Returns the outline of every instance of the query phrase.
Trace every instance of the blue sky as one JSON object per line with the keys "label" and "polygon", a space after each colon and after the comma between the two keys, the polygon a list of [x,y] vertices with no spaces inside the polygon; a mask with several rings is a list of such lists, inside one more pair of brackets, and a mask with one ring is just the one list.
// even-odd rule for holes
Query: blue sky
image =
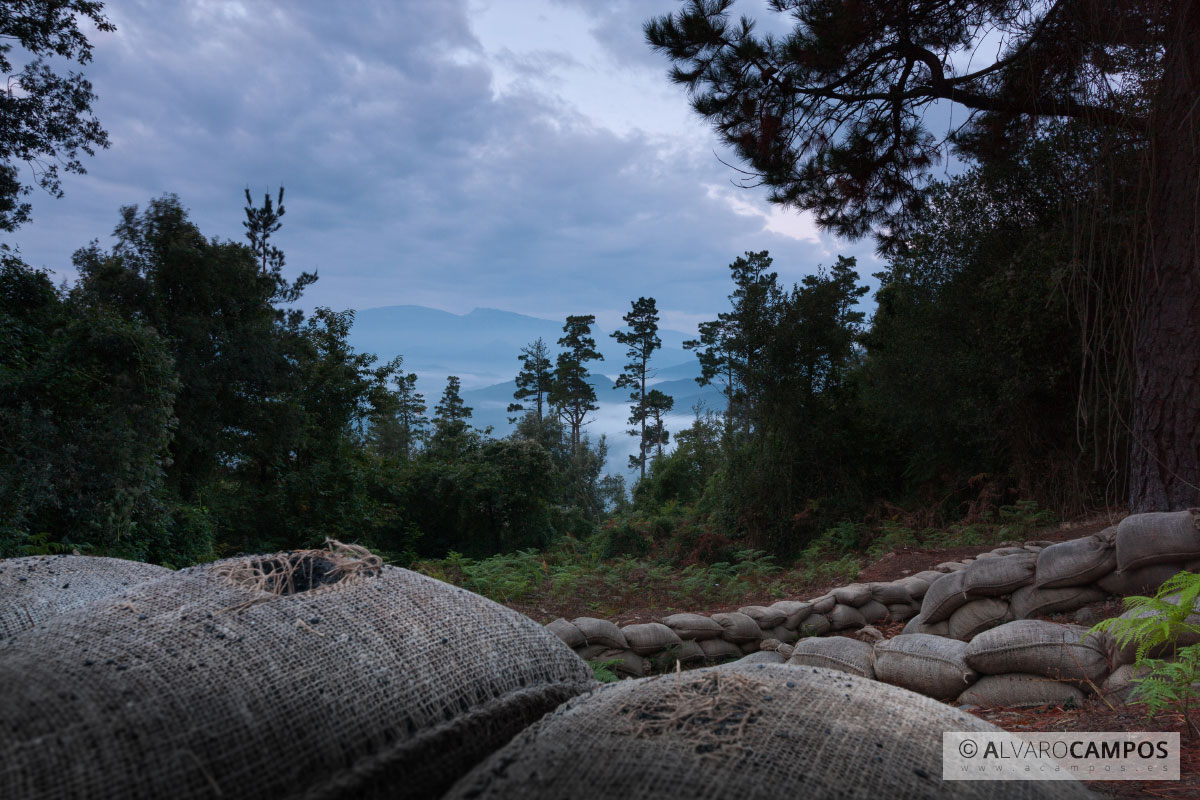
{"label": "blue sky", "polygon": [[[11,237],[28,261],[70,279],[70,253],[96,238],[106,247],[120,207],[174,191],[207,235],[240,239],[244,187],[256,196],[285,184],[287,214],[279,238],[291,271],[318,269],[321,278],[308,292],[303,305],[353,309],[415,303],[459,313],[488,306],[557,320],[571,313],[595,313],[601,326],[612,330],[637,295],[656,296],[665,326],[689,332],[727,306],[729,262],[746,250],[770,249],[783,280],[790,283],[841,253],[858,256],[863,278],[880,268],[869,241],[845,243],[819,232],[806,214],[767,205],[764,191],[737,189],[712,134],[666,77],[667,61],[644,45],[640,26],[649,16],[677,8],[675,0],[418,0],[342,3],[317,2],[110,0],[105,7],[118,32],[91,35],[96,57],[85,69],[99,98],[96,110],[114,144],[86,162],[87,176],[67,176],[64,200],[34,193],[34,221]],[[754,0],[734,7],[769,24],[765,1]]]}

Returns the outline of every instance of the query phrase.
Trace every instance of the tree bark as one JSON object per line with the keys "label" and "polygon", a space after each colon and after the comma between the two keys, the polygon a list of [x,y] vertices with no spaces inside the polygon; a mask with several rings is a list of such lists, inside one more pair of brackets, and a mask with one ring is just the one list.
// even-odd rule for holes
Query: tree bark
{"label": "tree bark", "polygon": [[1135,344],[1136,374],[1131,430],[1130,512],[1171,511],[1200,505],[1200,0],[1177,0],[1173,5],[1162,83],[1151,122],[1151,165],[1150,245],[1139,283],[1137,333]]}

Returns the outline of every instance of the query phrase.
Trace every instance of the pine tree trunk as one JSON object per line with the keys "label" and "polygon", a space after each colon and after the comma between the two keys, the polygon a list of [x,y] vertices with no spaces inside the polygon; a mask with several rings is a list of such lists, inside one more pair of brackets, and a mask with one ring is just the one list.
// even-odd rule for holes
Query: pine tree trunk
{"label": "pine tree trunk", "polygon": [[1135,343],[1136,379],[1131,430],[1130,512],[1165,511],[1200,506],[1200,219],[1200,0],[1174,2],[1163,79],[1151,124],[1152,180],[1149,257],[1142,270],[1138,302],[1138,331]]}

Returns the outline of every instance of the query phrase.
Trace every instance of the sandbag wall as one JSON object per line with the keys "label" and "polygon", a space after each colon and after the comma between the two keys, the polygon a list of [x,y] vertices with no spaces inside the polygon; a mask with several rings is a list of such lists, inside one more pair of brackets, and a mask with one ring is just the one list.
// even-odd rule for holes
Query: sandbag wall
{"label": "sandbag wall", "polygon": [[[1087,628],[1029,619],[1048,614],[1070,612],[1113,595],[1149,594],[1178,571],[1200,569],[1200,509],[1135,515],[1098,534],[1062,542],[1036,541],[1009,543],[971,559],[940,564],[932,570],[886,583],[852,584],[807,601],[781,601],[768,606],[747,606],[729,614],[674,614],[655,622],[623,626],[590,617],[555,621],[548,626],[584,659],[616,661],[616,672],[633,678],[649,673],[653,660],[688,665],[736,657],[829,667],[868,678],[877,678],[941,699],[984,705],[1014,705],[1079,700],[1102,685],[1111,669],[1133,662],[1132,652],[1085,634]],[[842,637],[818,638],[828,633],[861,628],[885,620],[909,620],[902,635],[878,644]],[[1026,659],[995,660],[988,655],[996,648],[1026,654]],[[1054,653],[1066,654],[1074,670],[1055,660]]]}

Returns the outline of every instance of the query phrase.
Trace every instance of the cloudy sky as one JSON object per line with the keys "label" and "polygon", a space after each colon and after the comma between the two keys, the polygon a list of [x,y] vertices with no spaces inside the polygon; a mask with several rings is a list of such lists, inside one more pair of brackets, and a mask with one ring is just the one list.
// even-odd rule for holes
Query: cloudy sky
{"label": "cloudy sky", "polygon": [[[729,262],[746,250],[768,249],[787,283],[844,253],[858,256],[863,277],[878,269],[870,242],[845,243],[819,232],[807,215],[766,205],[764,191],[736,189],[711,132],[689,109],[683,91],[666,80],[667,61],[645,46],[640,28],[647,17],[677,8],[675,0],[388,0],[378,2],[109,0],[105,7],[118,32],[91,33],[96,59],[85,68],[99,98],[96,109],[113,145],[86,163],[88,175],[67,177],[61,201],[34,192],[34,221],[13,236],[28,261],[70,279],[70,253],[95,238],[107,247],[120,207],[173,191],[206,235],[240,239],[244,187],[258,198],[284,184],[287,212],[279,238],[291,271],[318,269],[320,276],[303,303],[351,309],[415,303],[459,313],[483,306],[557,319],[572,313],[596,313],[602,326],[615,327],[633,297],[656,296],[666,326],[687,331],[727,306]],[[736,9],[769,23],[765,0],[744,0]]]}

